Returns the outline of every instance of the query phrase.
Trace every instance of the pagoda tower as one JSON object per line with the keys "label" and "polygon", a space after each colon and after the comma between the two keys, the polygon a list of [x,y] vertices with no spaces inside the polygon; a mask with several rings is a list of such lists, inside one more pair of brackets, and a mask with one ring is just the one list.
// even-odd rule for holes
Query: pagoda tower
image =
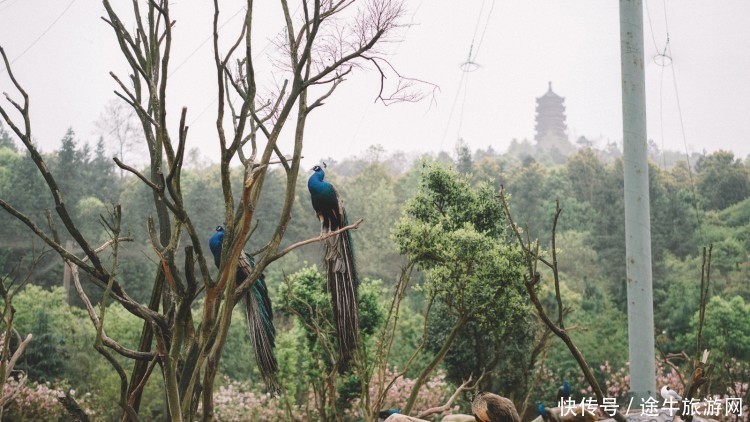
{"label": "pagoda tower", "polygon": [[543,96],[536,98],[536,123],[535,127],[536,133],[534,138],[538,146],[543,148],[548,147],[550,142],[554,143],[562,141],[568,141],[565,111],[564,97],[562,97],[552,91],[551,82],[549,82],[548,90]]}

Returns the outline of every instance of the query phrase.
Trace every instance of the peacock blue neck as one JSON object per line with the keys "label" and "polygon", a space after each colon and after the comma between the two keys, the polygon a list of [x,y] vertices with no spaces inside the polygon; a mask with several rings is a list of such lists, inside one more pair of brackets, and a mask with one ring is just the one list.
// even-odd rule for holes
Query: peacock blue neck
{"label": "peacock blue neck", "polygon": [[325,175],[324,171],[322,169],[313,173],[308,180],[308,187],[311,188],[318,186],[324,183],[324,179]]}
{"label": "peacock blue neck", "polygon": [[213,254],[216,267],[219,267],[221,258],[221,253],[222,245],[224,234],[224,230],[218,230],[211,238],[209,241],[209,246],[212,253]]}

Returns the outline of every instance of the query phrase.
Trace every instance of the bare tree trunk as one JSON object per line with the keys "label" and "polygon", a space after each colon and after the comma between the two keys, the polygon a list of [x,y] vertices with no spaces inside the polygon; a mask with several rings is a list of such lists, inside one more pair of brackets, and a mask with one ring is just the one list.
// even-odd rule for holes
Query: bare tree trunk
{"label": "bare tree trunk", "polygon": [[[115,156],[115,163],[151,189],[151,199],[157,215],[146,222],[151,245],[157,257],[158,270],[148,307],[132,299],[118,281],[116,267],[105,268],[98,252],[91,247],[70,216],[55,179],[32,141],[29,97],[16,78],[4,50],[0,51],[11,82],[23,99],[22,103],[5,96],[22,118],[16,122],[0,104],[0,115],[27,148],[54,199],[57,213],[74,246],[62,246],[53,227],[53,237],[10,204],[0,199],[0,207],[23,223],[71,266],[71,277],[97,331],[96,350],[107,358],[119,379],[123,419],[137,419],[143,390],[157,363],[161,366],[165,400],[171,420],[195,420],[199,400],[203,403],[204,421],[213,418],[213,387],[235,304],[270,264],[300,246],[325,239],[316,236],[278,251],[289,222],[299,170],[307,116],[327,99],[353,69],[369,63],[385,78],[379,63],[386,62],[376,54],[364,55],[396,28],[403,11],[400,0],[381,0],[364,5],[356,15],[344,15],[352,3],[345,0],[302,2],[302,16],[291,16],[286,0],[280,2],[287,36],[283,47],[288,61],[277,72],[287,78],[271,101],[258,99],[252,51],[254,0],[248,0],[244,23],[236,40],[224,54],[220,50],[218,18],[220,13],[218,0],[214,1],[213,41],[218,97],[216,127],[221,156],[221,178],[225,208],[226,234],[218,276],[212,277],[203,249],[206,240],[199,235],[183,202],[181,170],[187,141],[186,109],[182,109],[177,137],[168,131],[167,110],[167,90],[173,21],[168,0],[131,0],[132,14],[124,22],[109,0],[103,0],[106,22],[112,27],[119,47],[130,68],[126,79],[110,73],[118,88],[116,95],[129,106],[139,121],[149,153],[149,168],[142,173]],[[253,220],[268,169],[271,164],[281,164],[288,185],[277,226],[258,259],[252,274],[244,280],[236,280],[238,259],[252,233]],[[104,304],[97,315],[78,279],[79,269],[91,275],[92,282],[144,323],[138,350],[129,350],[107,336],[103,329]],[[282,154],[276,142],[296,106],[297,116],[292,156]],[[237,156],[246,170],[239,203],[234,200],[230,165]],[[196,327],[189,312],[199,293],[204,295],[201,325]],[[116,356],[135,361],[129,378]],[[184,263],[178,263],[177,253],[182,241],[187,243]],[[115,251],[121,238],[115,233],[112,246]],[[384,95],[382,88],[378,98],[385,102],[393,99]],[[356,229],[362,220],[339,231]],[[83,250],[82,258],[70,249],[74,247]],[[341,39],[331,44],[331,34],[337,34]],[[110,228],[119,230],[119,210],[115,224]],[[335,404],[335,385],[329,398]],[[332,60],[322,61],[321,50]],[[227,105],[232,118],[224,118]],[[230,120],[232,128],[223,127]]]}
{"label": "bare tree trunk", "polygon": [[[578,364],[586,380],[590,385],[597,399],[598,406],[602,406],[604,397],[601,389],[583,355],[572,340],[564,327],[564,310],[560,293],[560,281],[558,269],[556,243],[556,228],[561,209],[558,202],[556,206],[556,212],[553,220],[551,253],[553,258],[551,263],[540,256],[538,244],[533,243],[530,239],[524,242],[520,232],[511,215],[504,189],[501,189],[499,197],[511,229],[517,240],[519,246],[522,250],[526,263],[527,274],[524,275],[524,283],[528,294],[536,310],[538,315],[549,329],[564,342]],[[536,270],[537,262],[541,262],[552,270],[554,280],[555,294],[557,305],[557,321],[553,322],[546,312],[537,295],[536,288],[541,276]],[[616,411],[613,417],[617,422],[626,422],[625,417]]]}

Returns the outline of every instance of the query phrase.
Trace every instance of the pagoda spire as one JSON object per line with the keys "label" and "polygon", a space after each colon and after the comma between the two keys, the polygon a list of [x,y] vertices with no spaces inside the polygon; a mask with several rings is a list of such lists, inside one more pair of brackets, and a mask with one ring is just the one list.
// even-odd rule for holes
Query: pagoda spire
{"label": "pagoda spire", "polygon": [[537,143],[543,142],[544,139],[550,135],[559,140],[568,140],[564,98],[555,93],[552,89],[552,84],[550,80],[548,83],[548,90],[543,96],[536,98],[536,133],[534,138]]}

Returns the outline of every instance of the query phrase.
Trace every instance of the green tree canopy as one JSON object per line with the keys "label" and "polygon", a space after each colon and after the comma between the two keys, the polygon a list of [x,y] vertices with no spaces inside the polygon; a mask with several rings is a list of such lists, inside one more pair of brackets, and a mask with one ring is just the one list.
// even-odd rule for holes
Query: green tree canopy
{"label": "green tree canopy", "polygon": [[527,310],[522,294],[521,271],[521,256],[518,250],[505,241],[505,217],[491,185],[485,182],[475,187],[471,186],[469,176],[462,175],[440,164],[433,164],[424,168],[418,192],[414,198],[407,203],[404,216],[395,229],[395,236],[401,253],[405,254],[425,273],[424,282],[421,286],[430,296],[436,298],[443,308],[440,316],[453,322],[447,325],[445,340],[431,363],[421,373],[404,410],[410,412],[420,385],[447,354],[453,342],[468,322],[472,321],[489,333],[501,332],[510,321],[516,321],[519,314]]}
{"label": "green tree canopy", "polygon": [[711,210],[723,209],[750,196],[750,180],[748,176],[748,169],[742,164],[740,160],[735,158],[732,152],[721,150],[704,157],[697,163],[698,173],[698,188],[705,201],[704,205],[706,209]]}

